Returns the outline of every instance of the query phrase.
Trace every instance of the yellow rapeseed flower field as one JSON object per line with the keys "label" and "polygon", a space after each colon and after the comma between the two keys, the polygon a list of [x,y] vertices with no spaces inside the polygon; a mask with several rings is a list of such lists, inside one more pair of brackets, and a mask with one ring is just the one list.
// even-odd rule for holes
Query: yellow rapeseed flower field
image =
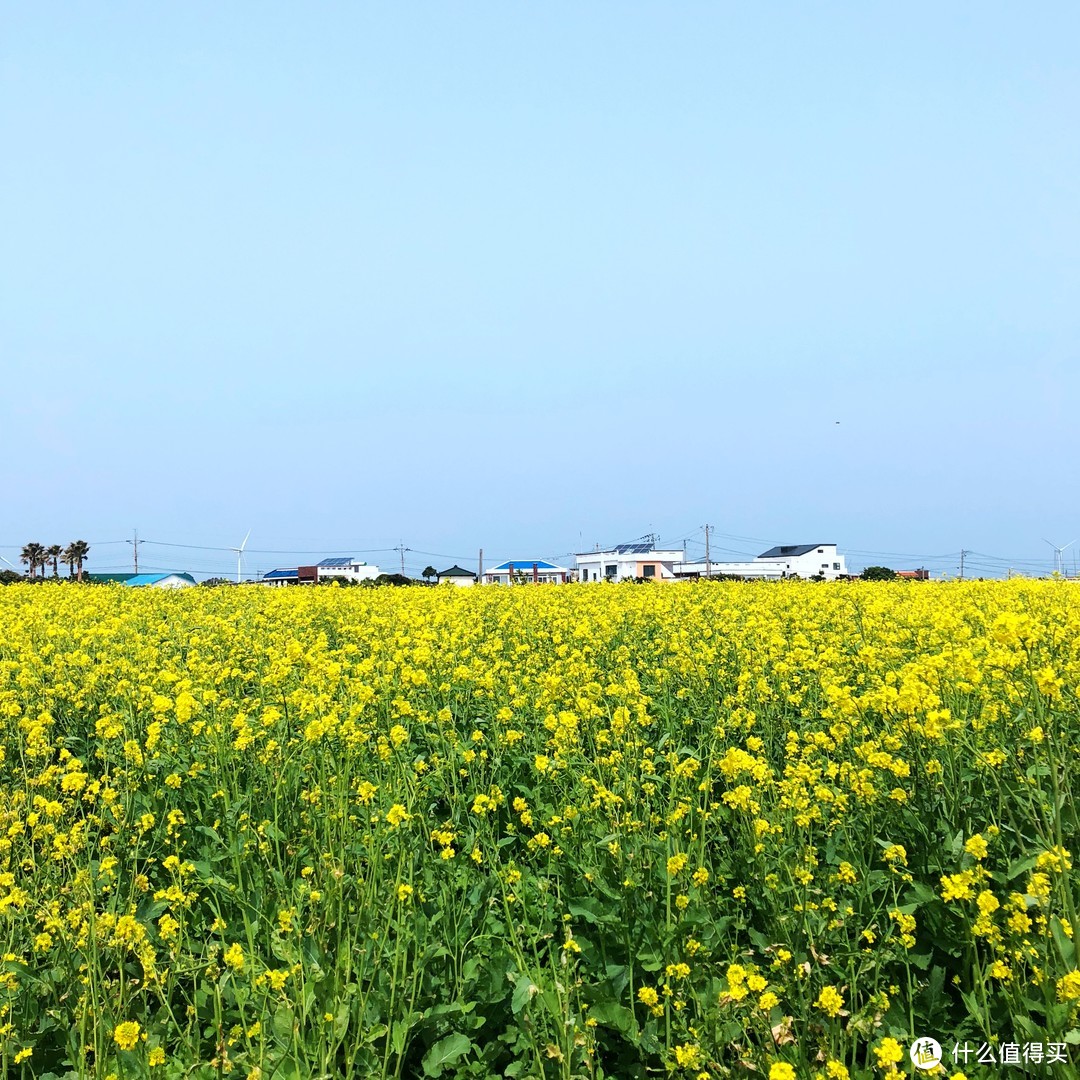
{"label": "yellow rapeseed flower field", "polygon": [[1075,949],[1080,591],[1067,582],[813,585],[809,583],[458,589],[195,589],[173,593],[51,583],[0,588],[0,1049],[4,1076],[131,1077],[552,1077],[898,1077],[910,1039],[1079,1042],[1080,972]]}

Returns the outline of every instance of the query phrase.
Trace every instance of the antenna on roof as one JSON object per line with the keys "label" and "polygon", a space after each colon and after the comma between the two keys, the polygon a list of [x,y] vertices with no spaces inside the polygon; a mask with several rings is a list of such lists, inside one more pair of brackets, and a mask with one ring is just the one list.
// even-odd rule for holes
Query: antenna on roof
{"label": "antenna on roof", "polygon": [[250,528],[239,548],[229,549],[236,552],[238,557],[237,566],[237,573],[236,580],[237,584],[241,584],[241,572],[242,556],[251,532]]}

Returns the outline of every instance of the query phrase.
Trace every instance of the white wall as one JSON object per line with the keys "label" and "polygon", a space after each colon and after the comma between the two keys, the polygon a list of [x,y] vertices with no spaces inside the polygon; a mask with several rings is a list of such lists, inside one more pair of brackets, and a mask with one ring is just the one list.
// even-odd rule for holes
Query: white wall
{"label": "white wall", "polygon": [[451,583],[456,587],[468,587],[476,584],[476,579],[472,577],[450,576],[438,578],[439,584],[443,585],[447,583]]}
{"label": "white wall", "polygon": [[847,573],[845,557],[837,554],[836,545],[823,545],[804,555],[789,558],[785,556],[757,561],[777,565],[783,568],[787,576],[797,575],[805,580],[821,573],[828,580],[834,580],[838,577]]}
{"label": "white wall", "polygon": [[588,572],[588,582],[603,580],[606,576],[605,569],[613,564],[616,568],[613,580],[635,579],[638,575],[638,566],[642,563],[654,563],[657,567],[656,579],[669,579],[673,577],[672,565],[682,561],[685,553],[682,549],[661,549],[644,553],[621,553],[613,551],[583,553],[575,556],[580,580],[586,580],[584,573]]}
{"label": "white wall", "polygon": [[365,580],[373,580],[379,576],[380,572],[379,567],[362,563],[355,563],[340,567],[319,567],[318,572],[319,580],[331,580],[335,578],[360,581]]}

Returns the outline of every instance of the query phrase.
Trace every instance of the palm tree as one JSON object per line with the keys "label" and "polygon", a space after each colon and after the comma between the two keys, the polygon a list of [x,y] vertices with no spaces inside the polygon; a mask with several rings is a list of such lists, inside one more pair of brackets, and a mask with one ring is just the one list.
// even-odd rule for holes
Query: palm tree
{"label": "palm tree", "polygon": [[[46,549],[45,554],[52,562],[54,574],[54,578],[58,578],[58,562],[63,550],[62,546],[58,544],[53,544]],[[43,568],[43,577],[44,575],[44,566]]]}
{"label": "palm tree", "polygon": [[82,582],[83,564],[89,555],[90,547],[86,541],[77,540],[70,543],[63,553],[64,561],[72,568],[77,568],[77,580]]}
{"label": "palm tree", "polygon": [[28,565],[31,580],[36,579],[36,569],[40,565],[44,568],[46,558],[45,553],[46,549],[39,542],[32,542],[24,545],[20,556],[20,560]]}

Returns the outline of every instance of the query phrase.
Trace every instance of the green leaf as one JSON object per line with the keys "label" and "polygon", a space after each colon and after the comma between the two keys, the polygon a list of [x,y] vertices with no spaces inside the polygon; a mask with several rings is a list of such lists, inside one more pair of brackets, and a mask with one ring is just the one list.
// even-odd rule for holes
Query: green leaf
{"label": "green leaf", "polygon": [[290,1044],[292,1040],[295,1021],[295,1017],[291,1009],[281,1004],[275,1012],[272,1021],[272,1030],[274,1038],[280,1045],[286,1046]]}
{"label": "green leaf", "polygon": [[291,1059],[284,1059],[273,1072],[271,1080],[303,1080],[303,1075],[298,1064],[295,1060]]}
{"label": "green leaf", "polygon": [[604,920],[603,914],[598,905],[597,901],[586,898],[579,901],[569,903],[567,907],[568,913],[577,918],[581,918],[595,926]]}
{"label": "green leaf", "polygon": [[652,952],[640,952],[637,958],[639,967],[646,972],[654,972],[660,970],[663,965],[663,959]]}
{"label": "green leaf", "polygon": [[531,981],[527,975],[520,975],[512,999],[512,1011],[516,1016],[540,989]]}
{"label": "green leaf", "polygon": [[590,1007],[588,1011],[588,1017],[595,1020],[598,1024],[613,1028],[624,1034],[630,1034],[634,1026],[634,1018],[630,1009],[616,1002],[603,1002]]}
{"label": "green leaf", "polygon": [[1051,918],[1051,928],[1054,941],[1062,958],[1066,964],[1073,965],[1076,954],[1075,943],[1065,933],[1061,923],[1057,916]]}
{"label": "green leaf", "polygon": [[472,1042],[465,1036],[459,1033],[455,1033],[435,1043],[421,1061],[425,1077],[437,1077],[441,1075],[445,1067],[457,1061],[472,1049]]}
{"label": "green leaf", "polygon": [[350,1016],[350,1009],[348,1001],[343,1001],[338,1008],[334,1018],[333,1029],[334,1038],[340,1040],[345,1036],[348,1028]]}
{"label": "green leaf", "polygon": [[1007,873],[1007,877],[1010,881],[1033,868],[1036,864],[1037,860],[1037,855],[1023,859],[1014,861],[1010,863]]}

